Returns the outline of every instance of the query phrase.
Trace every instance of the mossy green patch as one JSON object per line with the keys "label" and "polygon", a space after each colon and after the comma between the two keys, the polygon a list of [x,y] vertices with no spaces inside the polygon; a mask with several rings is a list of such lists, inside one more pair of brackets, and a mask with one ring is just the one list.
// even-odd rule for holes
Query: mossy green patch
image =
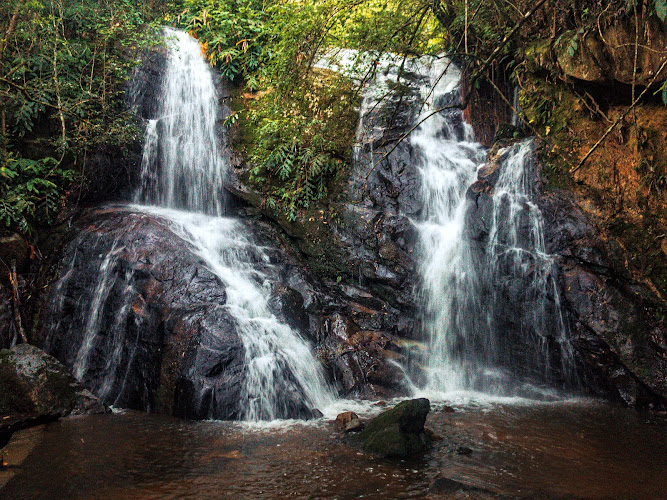
{"label": "mossy green patch", "polygon": [[421,398],[401,402],[395,407],[384,412],[370,421],[361,433],[360,438],[364,448],[369,451],[385,458],[407,458],[423,452],[427,449],[428,439],[424,431],[424,424],[430,409],[430,404],[427,399]]}

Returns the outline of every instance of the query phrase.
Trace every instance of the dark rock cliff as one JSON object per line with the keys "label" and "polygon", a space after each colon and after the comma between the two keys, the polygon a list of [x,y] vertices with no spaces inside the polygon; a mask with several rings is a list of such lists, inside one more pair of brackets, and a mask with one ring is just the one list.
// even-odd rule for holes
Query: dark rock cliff
{"label": "dark rock cliff", "polygon": [[[632,407],[662,409],[667,401],[667,360],[665,353],[667,329],[658,316],[659,299],[644,286],[633,281],[619,261],[620,249],[604,238],[578,206],[572,194],[560,189],[546,189],[540,176],[542,166],[533,152],[531,176],[537,195],[536,201],[545,219],[544,232],[546,251],[556,259],[560,299],[578,364],[578,375],[584,388],[590,392],[614,399]],[[469,215],[472,230],[481,245],[490,231],[484,222],[489,220],[490,201],[502,162],[502,156],[506,150],[497,147],[490,153],[488,166],[480,170],[479,180],[469,189],[469,196],[473,201]]]}
{"label": "dark rock cliff", "polygon": [[359,140],[351,170],[336,180],[337,186],[327,204],[312,210],[303,210],[293,222],[265,207],[260,191],[245,180],[248,166],[238,157],[227,186],[230,192],[254,208],[244,211],[261,221],[270,238],[282,241],[282,247],[313,282],[317,282],[325,297],[314,328],[327,362],[333,365],[343,385],[343,394],[385,397],[401,392],[403,375],[392,361],[404,359],[399,346],[419,333],[419,316],[415,301],[417,273],[413,254],[417,237],[411,218],[421,211],[420,179],[416,154],[409,142],[398,140],[412,124],[420,106],[418,92],[408,83],[419,84],[419,76],[407,72],[403,77],[407,83],[388,95],[366,118],[366,133]]}
{"label": "dark rock cliff", "polygon": [[[243,349],[233,324],[219,305],[225,303],[225,287],[190,250],[186,243],[172,233],[164,221],[149,215],[118,209],[86,212],[69,233],[56,268],[57,279],[44,299],[46,305],[35,341],[71,369],[76,370],[85,342],[90,343],[90,352],[79,366],[82,382],[109,403],[121,407],[142,409],[193,417],[233,418],[239,411],[237,399],[243,368]],[[226,367],[225,373],[215,367],[222,364]],[[211,397],[220,404],[211,406]]]}

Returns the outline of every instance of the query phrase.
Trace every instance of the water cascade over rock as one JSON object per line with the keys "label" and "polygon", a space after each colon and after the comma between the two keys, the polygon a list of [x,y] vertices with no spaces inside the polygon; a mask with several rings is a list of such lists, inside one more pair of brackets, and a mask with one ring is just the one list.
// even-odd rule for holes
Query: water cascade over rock
{"label": "water cascade over rock", "polygon": [[[572,376],[572,352],[560,306],[554,260],[545,252],[542,215],[534,200],[537,187],[533,184],[535,163],[531,140],[521,142],[501,152],[495,164],[483,165],[487,153],[475,141],[470,127],[465,124],[460,110],[447,107],[458,102],[458,70],[445,60],[432,65],[421,94],[425,103],[416,121],[420,121],[437,108],[444,110],[423,121],[408,140],[418,153],[424,208],[415,220],[420,236],[421,297],[424,310],[424,325],[429,343],[426,361],[426,392],[446,392],[463,389],[504,394],[516,394],[526,382],[553,383]],[[482,185],[485,197],[475,196]]]}
{"label": "water cascade over rock", "polygon": [[[535,200],[538,179],[532,141],[523,141],[500,152],[485,166],[488,153],[477,141],[456,105],[460,102],[460,70],[447,58],[422,57],[398,61],[382,60],[363,98],[355,162],[360,186],[367,186],[372,203],[410,219],[416,232],[414,259],[418,272],[417,303],[421,312],[421,327],[427,346],[412,353],[415,389],[433,397],[457,390],[478,390],[489,393],[538,395],[537,385],[562,385],[575,379],[567,323],[562,314],[557,281],[557,264],[545,249],[542,214]],[[354,72],[351,54],[345,53],[339,65]]]}
{"label": "water cascade over rock", "polygon": [[186,33],[168,28],[164,32],[171,48],[162,80],[162,90],[155,108],[156,115],[147,122],[141,170],[141,188],[137,194],[137,201],[148,204],[178,208],[220,216],[223,212],[224,202],[223,184],[226,168],[222,160],[219,144],[219,107],[213,77],[207,62],[203,58],[199,44]]}
{"label": "water cascade over rock", "polygon": [[147,204],[96,210],[82,219],[76,234],[64,250],[56,283],[52,288],[45,320],[45,346],[71,369],[76,377],[110,404],[176,414],[187,417],[256,420],[313,416],[312,409],[330,404],[334,397],[311,347],[298,331],[276,317],[269,304],[281,270],[272,261],[269,249],[256,240],[246,223],[222,216],[225,204],[222,190],[226,166],[220,152],[219,105],[212,72],[204,60],[198,42],[182,32],[166,29],[167,63],[153,109],[156,113],[147,123],[141,178],[136,200]]}
{"label": "water cascade over rock", "polygon": [[[532,183],[535,177],[528,170],[534,167],[531,141],[525,141],[503,151],[495,165],[483,165],[486,155],[457,109],[448,109],[423,122],[409,139],[419,152],[424,208],[416,222],[420,235],[422,298],[424,309],[424,326],[429,338],[426,391],[445,392],[464,389],[503,394],[522,392],[521,385],[528,381],[539,383],[560,380],[572,370],[572,351],[561,311],[555,276],[556,266],[544,249],[543,218],[533,199],[536,188]],[[442,62],[431,69],[429,90],[423,92],[426,104],[423,115],[433,108],[444,108],[458,101],[456,69],[447,69]],[[475,196],[483,181],[477,181],[478,174],[486,179],[484,197]]]}
{"label": "water cascade over rock", "polygon": [[584,389],[638,407],[663,408],[667,389],[664,355],[665,331],[653,293],[627,275],[617,242],[592,222],[573,194],[542,179],[537,140],[500,141],[488,152],[478,146],[457,105],[460,101],[460,75],[456,66],[443,58],[406,58],[385,56],[374,66],[372,57],[358,58],[349,51],[342,51],[326,65],[346,71],[354,78],[372,78],[364,91],[353,171],[343,201],[347,218],[333,234],[355,234],[357,247],[385,266],[363,273],[368,282],[392,275],[402,304],[413,303],[412,322],[397,330],[405,340],[403,353],[412,359],[408,371],[416,391],[433,399],[453,390],[479,390],[496,394],[553,397],[551,388]]}

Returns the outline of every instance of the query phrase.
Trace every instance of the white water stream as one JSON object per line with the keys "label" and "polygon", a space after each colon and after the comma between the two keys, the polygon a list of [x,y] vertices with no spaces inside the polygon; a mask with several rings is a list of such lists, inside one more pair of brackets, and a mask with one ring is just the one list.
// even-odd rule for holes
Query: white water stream
{"label": "white water stream", "polygon": [[207,266],[226,286],[227,299],[225,306],[235,320],[236,327],[245,351],[245,380],[241,398],[245,402],[242,409],[243,419],[251,421],[272,420],[279,417],[281,413],[277,411],[290,394],[292,400],[302,399],[307,407],[322,409],[332,405],[335,396],[323,376],[320,365],[307,341],[296,331],[286,324],[279,321],[270,310],[268,304],[273,286],[254,263],[258,260],[269,266],[269,256],[253,240],[244,224],[234,219],[226,217],[214,217],[196,213],[156,207],[136,206],[138,210],[151,213],[167,220],[173,232],[190,244],[196,253],[206,262]]}
{"label": "white water stream", "polygon": [[220,118],[218,99],[212,73],[208,64],[203,57],[200,44],[186,33],[169,28],[164,28],[169,48],[169,55],[162,83],[161,102],[157,118],[148,122],[147,126],[141,172],[141,188],[137,195],[137,202],[183,209],[221,216],[224,209],[223,183],[227,168],[220,154],[219,122]]}
{"label": "white water stream", "polygon": [[[420,269],[422,281],[421,293],[428,346],[425,363],[427,383],[419,392],[435,396],[462,390],[475,390],[493,394],[526,393],[528,383],[549,382],[552,371],[551,360],[554,356],[561,361],[560,371],[566,379],[572,370],[572,349],[567,337],[567,328],[562,316],[555,278],[556,268],[552,257],[545,252],[543,218],[534,200],[536,187],[532,185],[533,142],[527,139],[499,153],[499,176],[493,187],[490,229],[485,246],[471,239],[469,227],[476,222],[469,219],[470,200],[465,195],[486,160],[486,151],[475,141],[472,129],[464,122],[461,110],[448,109],[426,119],[409,138],[411,144],[419,153],[424,207],[419,220],[415,221],[421,240]],[[459,71],[445,60],[436,60],[430,67],[426,84],[421,90],[425,105],[416,120],[420,121],[443,103],[457,102]],[[510,329],[519,335],[527,353],[521,356],[507,333]],[[510,315],[504,308],[520,311],[509,321],[504,319]]]}
{"label": "white water stream", "polygon": [[[335,398],[333,389],[327,383],[311,346],[297,331],[277,319],[268,306],[272,284],[252,263],[258,259],[267,267],[269,258],[254,241],[247,227],[239,221],[223,216],[224,204],[223,182],[227,166],[221,157],[219,143],[219,105],[211,69],[202,56],[198,42],[185,33],[167,28],[165,32],[169,52],[167,67],[163,77],[159,117],[147,123],[140,186],[135,200],[143,204],[131,206],[133,210],[150,213],[164,219],[176,235],[191,245],[192,251],[202,258],[208,267],[225,285],[227,298],[224,306],[233,318],[245,352],[245,373],[241,390],[243,419],[250,421],[271,420],[287,414],[283,407],[285,400],[301,400],[307,408],[323,408],[331,405]],[[129,305],[117,313],[117,325],[100,325],[100,312],[115,279],[114,268],[118,257],[115,246],[102,261],[92,303],[89,308],[84,337],[76,357],[74,372],[79,381],[85,377],[102,327],[109,330],[118,347],[106,362],[100,392],[104,398],[122,374],[118,372],[125,334],[122,327]]]}

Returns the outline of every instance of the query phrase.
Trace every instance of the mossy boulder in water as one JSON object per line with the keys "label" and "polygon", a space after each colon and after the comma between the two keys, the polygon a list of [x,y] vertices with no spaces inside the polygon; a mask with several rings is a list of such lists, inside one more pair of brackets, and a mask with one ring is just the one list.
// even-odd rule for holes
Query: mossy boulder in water
{"label": "mossy boulder in water", "polygon": [[429,399],[421,398],[401,402],[395,407],[382,413],[367,424],[360,436],[363,446],[366,450],[386,458],[407,458],[423,452],[427,449],[429,441],[425,433],[424,424],[430,409]]}
{"label": "mossy boulder in water", "polygon": [[2,417],[22,415],[42,415],[65,416],[71,414],[102,413],[106,411],[105,406],[76,380],[60,362],[37,347],[23,343],[8,350],[0,350],[0,413]]}
{"label": "mossy boulder in water", "polygon": [[13,432],[22,428],[74,414],[105,413],[107,409],[102,402],[79,383],[60,362],[36,347],[28,344],[22,344],[9,349],[0,350],[0,444]]}

